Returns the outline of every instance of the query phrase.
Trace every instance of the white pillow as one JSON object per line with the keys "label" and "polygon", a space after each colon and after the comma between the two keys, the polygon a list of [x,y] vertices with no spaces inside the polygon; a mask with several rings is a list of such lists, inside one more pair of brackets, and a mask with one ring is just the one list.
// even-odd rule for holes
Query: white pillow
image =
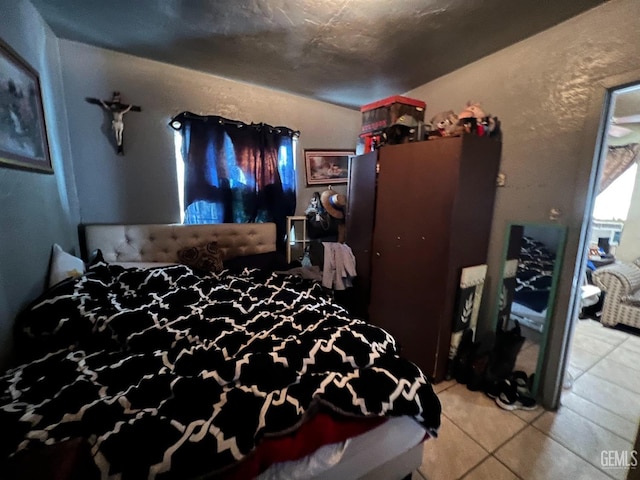
{"label": "white pillow", "polygon": [[53,247],[49,280],[49,288],[68,278],[81,276],[85,271],[85,265],[82,259],[65,252],[58,244],[54,244]]}

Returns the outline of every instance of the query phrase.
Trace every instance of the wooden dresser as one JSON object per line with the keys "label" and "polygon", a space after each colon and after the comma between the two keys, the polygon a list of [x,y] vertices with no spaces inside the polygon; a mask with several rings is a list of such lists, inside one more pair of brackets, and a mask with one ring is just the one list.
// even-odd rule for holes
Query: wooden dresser
{"label": "wooden dresser", "polygon": [[351,159],[346,224],[346,239],[356,258],[359,280],[355,294],[366,308],[369,320],[390,332],[400,344],[403,355],[415,363],[436,382],[444,377],[448,356],[456,292],[462,267],[486,263],[501,150],[501,143],[493,139],[471,135],[456,137],[390,146]]}

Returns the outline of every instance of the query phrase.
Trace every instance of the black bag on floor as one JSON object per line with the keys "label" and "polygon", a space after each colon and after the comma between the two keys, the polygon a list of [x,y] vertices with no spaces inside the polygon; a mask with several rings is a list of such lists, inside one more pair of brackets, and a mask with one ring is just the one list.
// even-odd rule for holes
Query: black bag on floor
{"label": "black bag on floor", "polygon": [[479,341],[474,344],[473,352],[468,369],[467,388],[472,391],[482,390],[484,388],[486,376],[495,342],[495,335],[491,332],[486,332]]}
{"label": "black bag on floor", "polygon": [[451,375],[458,383],[465,384],[467,383],[469,376],[469,368],[472,358],[474,349],[473,332],[471,329],[466,329],[463,334],[451,367]]}
{"label": "black bag on floor", "polygon": [[493,344],[493,334],[489,333],[484,335],[478,342],[472,342],[473,332],[471,329],[466,329],[463,334],[452,368],[452,375],[458,383],[465,384],[469,390],[478,390],[482,389],[484,382],[484,378],[490,361]]}
{"label": "black bag on floor", "polygon": [[508,378],[515,366],[516,360],[525,339],[521,334],[520,324],[515,320],[515,326],[510,330],[504,330],[502,324],[499,324],[495,337],[495,342],[487,370],[486,380],[490,383]]}

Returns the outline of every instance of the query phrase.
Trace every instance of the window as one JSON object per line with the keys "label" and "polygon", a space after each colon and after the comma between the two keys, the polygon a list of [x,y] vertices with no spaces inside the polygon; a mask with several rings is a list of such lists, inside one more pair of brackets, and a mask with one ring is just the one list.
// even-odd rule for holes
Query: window
{"label": "window", "polygon": [[203,117],[185,112],[172,119],[171,125],[176,131],[175,145],[181,208],[183,212],[183,223],[230,223],[275,222],[278,230],[278,246],[284,248],[286,217],[295,213],[296,191],[296,179],[295,158],[297,132],[285,127],[274,127],[263,124],[247,124],[215,116]]}

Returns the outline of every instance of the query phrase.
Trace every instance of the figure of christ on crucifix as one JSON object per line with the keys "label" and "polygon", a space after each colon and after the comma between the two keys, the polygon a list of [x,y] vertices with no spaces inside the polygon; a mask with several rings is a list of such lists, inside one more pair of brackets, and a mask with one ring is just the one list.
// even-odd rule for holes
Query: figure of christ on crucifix
{"label": "figure of christ on crucifix", "polygon": [[114,92],[111,101],[106,101],[94,98],[85,98],[89,103],[101,105],[104,109],[112,115],[112,127],[114,134],[117,148],[117,152],[120,156],[124,154],[123,147],[124,114],[130,111],[140,112],[142,107],[131,105],[123,104],[120,99],[120,92]]}

